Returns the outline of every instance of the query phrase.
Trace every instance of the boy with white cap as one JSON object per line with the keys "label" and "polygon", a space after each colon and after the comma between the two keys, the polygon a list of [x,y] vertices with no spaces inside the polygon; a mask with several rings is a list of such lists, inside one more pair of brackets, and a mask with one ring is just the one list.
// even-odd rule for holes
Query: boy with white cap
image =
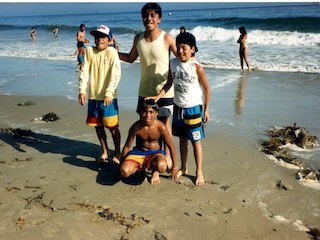
{"label": "boy with white cap", "polygon": [[119,129],[119,122],[117,98],[117,89],[121,76],[121,68],[120,61],[117,50],[113,47],[109,47],[110,41],[110,29],[104,25],[100,25],[97,29],[90,32],[90,34],[94,36],[96,47],[89,46],[86,50],[84,63],[79,76],[79,93],[78,100],[81,105],[84,105],[87,99],[86,93],[88,82],[89,81],[88,115],[86,122],[90,126],[94,126],[102,149],[102,153],[100,157],[97,161],[99,163],[106,161],[110,156],[106,135],[104,127],[108,128],[112,136],[115,148],[115,154],[111,160],[114,162],[119,163],[120,153],[120,145],[121,137]]}

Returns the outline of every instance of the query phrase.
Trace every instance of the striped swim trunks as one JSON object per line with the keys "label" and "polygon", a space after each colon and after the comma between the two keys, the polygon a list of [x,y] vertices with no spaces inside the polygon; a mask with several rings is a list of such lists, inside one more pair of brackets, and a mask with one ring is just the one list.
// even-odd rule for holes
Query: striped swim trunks
{"label": "striped swim trunks", "polygon": [[113,128],[117,128],[119,125],[119,121],[118,108],[117,99],[113,99],[112,103],[108,106],[104,106],[103,101],[104,100],[95,100],[89,99],[88,104],[88,109],[87,122],[86,120],[87,125],[92,126],[104,126],[111,129]]}

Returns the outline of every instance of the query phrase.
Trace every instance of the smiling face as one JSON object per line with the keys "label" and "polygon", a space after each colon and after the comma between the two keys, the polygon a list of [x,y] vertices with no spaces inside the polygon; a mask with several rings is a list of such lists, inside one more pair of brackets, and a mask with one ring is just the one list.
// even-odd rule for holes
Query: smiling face
{"label": "smiling face", "polygon": [[191,47],[187,44],[183,43],[179,43],[178,45],[177,43],[177,50],[178,58],[179,58],[181,62],[185,62],[189,61],[192,56],[193,55],[195,51],[195,46]]}
{"label": "smiling face", "polygon": [[142,114],[142,118],[146,125],[152,125],[152,124],[157,118],[157,111],[151,107],[147,107],[147,108],[143,110]]}
{"label": "smiling face", "polygon": [[159,23],[161,22],[161,17],[160,19],[158,12],[157,14],[155,10],[149,9],[151,10],[147,10],[145,14],[143,16],[143,22],[146,29],[146,30],[151,31],[158,28]]}
{"label": "smiling face", "polygon": [[99,50],[103,50],[107,48],[109,45],[110,41],[107,35],[99,34],[98,34],[94,36],[95,40],[95,44],[97,49]]}

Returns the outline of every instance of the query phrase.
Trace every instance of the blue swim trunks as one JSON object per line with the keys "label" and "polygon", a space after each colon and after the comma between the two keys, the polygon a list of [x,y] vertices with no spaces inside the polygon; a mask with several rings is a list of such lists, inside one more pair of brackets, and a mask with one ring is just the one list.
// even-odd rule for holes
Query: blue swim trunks
{"label": "blue swim trunks", "polygon": [[203,124],[204,126],[203,118],[203,114],[202,107],[203,106],[199,105],[189,108],[181,108],[175,105],[174,106],[173,118],[172,125],[172,132],[174,136],[183,137],[181,138],[186,138],[194,142],[195,142],[204,138],[205,137],[204,133]]}
{"label": "blue swim trunks", "polygon": [[133,150],[129,151],[124,161],[130,161],[135,163],[139,169],[142,169],[144,165],[149,171],[150,169],[150,163],[153,158],[157,155],[160,154],[164,156],[166,156],[166,154],[164,150],[147,150],[149,151],[141,150],[139,149],[134,147]]}
{"label": "blue swim trunks", "polygon": [[80,64],[84,62],[84,55],[80,54],[79,53],[77,57],[79,64]]}
{"label": "blue swim trunks", "polygon": [[103,101],[104,100],[95,100],[89,99],[88,104],[88,114],[86,123],[90,126],[104,126],[110,129],[119,127],[119,121],[118,108],[117,99],[113,99],[112,103],[108,106],[104,106]]}

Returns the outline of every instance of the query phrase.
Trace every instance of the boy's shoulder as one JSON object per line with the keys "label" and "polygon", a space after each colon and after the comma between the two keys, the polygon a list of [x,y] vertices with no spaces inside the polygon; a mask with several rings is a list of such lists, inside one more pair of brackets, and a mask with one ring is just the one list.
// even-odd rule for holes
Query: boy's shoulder
{"label": "boy's shoulder", "polygon": [[106,51],[111,53],[112,54],[118,54],[118,51],[112,46],[108,46],[106,50]]}

